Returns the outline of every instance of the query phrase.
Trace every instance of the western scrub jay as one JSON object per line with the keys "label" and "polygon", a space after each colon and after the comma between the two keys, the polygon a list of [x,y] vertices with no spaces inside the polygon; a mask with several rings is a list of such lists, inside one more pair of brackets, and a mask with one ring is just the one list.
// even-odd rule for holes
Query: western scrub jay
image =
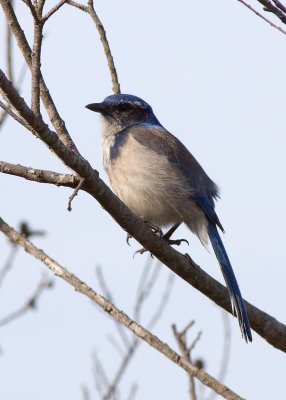
{"label": "western scrub jay", "polygon": [[233,312],[237,316],[242,334],[246,341],[252,341],[252,337],[246,309],[230,262],[217,228],[224,232],[223,228],[215,211],[214,201],[218,196],[218,187],[207,175],[201,166],[183,144],[160,124],[149,104],[138,97],[126,94],[108,96],[103,102],[90,104],[85,107],[99,113],[103,116],[102,149],[104,167],[110,179],[111,184],[118,197],[136,214],[151,225],[160,227],[173,224],[167,239],[183,221],[206,247],[209,238],[222,271],[229,293]]}

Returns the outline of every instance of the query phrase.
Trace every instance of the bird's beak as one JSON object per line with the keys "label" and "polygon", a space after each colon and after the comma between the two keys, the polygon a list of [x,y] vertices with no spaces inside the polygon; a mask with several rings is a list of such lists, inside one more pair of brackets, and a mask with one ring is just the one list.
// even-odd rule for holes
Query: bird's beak
{"label": "bird's beak", "polygon": [[85,106],[85,108],[89,109],[89,110],[103,114],[107,114],[107,108],[105,103],[93,103]]}

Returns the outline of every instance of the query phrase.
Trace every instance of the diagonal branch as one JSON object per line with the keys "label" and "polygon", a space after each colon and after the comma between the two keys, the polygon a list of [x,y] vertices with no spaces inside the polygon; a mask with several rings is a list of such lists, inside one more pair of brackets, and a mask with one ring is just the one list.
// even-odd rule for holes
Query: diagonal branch
{"label": "diagonal branch", "polygon": [[201,382],[229,400],[241,400],[241,397],[236,394],[227,387],[223,385],[210,375],[191,364],[183,358],[165,343],[131,319],[124,313],[117,308],[103,297],[97,293],[50,257],[44,252],[36,247],[28,240],[8,225],[0,217],[0,230],[12,241],[23,247],[26,251],[44,264],[53,272],[75,288],[75,290],[84,295],[96,303],[114,318],[119,321],[137,336],[164,355],[170,360],[201,381]]}
{"label": "diagonal branch", "polygon": [[42,18],[42,22],[45,22],[56,12],[68,1],[66,0],[62,0],[57,4],[45,14]]}
{"label": "diagonal branch", "polygon": [[9,314],[5,317],[1,319],[0,320],[0,326],[1,328],[6,325],[22,316],[32,309],[35,309],[39,298],[44,290],[52,288],[53,282],[51,281],[43,278],[37,286],[34,292],[30,297],[25,303],[23,306],[22,306],[17,310]]}
{"label": "diagonal branch", "polygon": [[285,25],[286,23],[286,16],[282,10],[281,12],[281,9],[277,7],[269,0],[256,0],[264,6],[264,10],[272,13],[278,17]]}
{"label": "diagonal branch", "polygon": [[98,31],[103,47],[107,61],[109,70],[111,76],[113,93],[118,94],[120,93],[120,84],[118,78],[117,71],[114,62],[110,47],[104,27],[97,14],[94,8],[93,0],[88,0],[88,6],[83,5],[79,3],[72,1],[67,1],[67,4],[79,9],[84,12],[88,13],[94,22]]}
{"label": "diagonal branch", "polygon": [[280,27],[275,24],[270,20],[265,17],[251,6],[251,5],[247,3],[243,0],[237,0],[253,12],[259,17],[269,24],[269,25],[273,27],[282,33],[286,35],[286,31]]}
{"label": "diagonal branch", "polygon": [[[59,139],[57,135],[48,128],[41,118],[36,118],[25,102],[19,95],[7,78],[4,73],[0,69],[0,88],[6,95],[7,99],[18,112],[35,131],[35,135],[43,141],[67,166],[73,170],[82,178],[86,179],[83,189],[98,201],[105,210],[116,220],[118,224],[164,264],[183,279],[211,299],[221,307],[231,313],[231,306],[226,288],[206,273],[193,261],[172,248],[163,240],[151,231],[136,215],[132,213],[124,203],[118,199],[99,177],[97,171],[93,170],[90,164],[84,159],[79,157],[66,147]],[[286,353],[286,326],[279,322],[273,317],[257,308],[249,303],[245,302],[247,309],[251,327],[270,344]]]}

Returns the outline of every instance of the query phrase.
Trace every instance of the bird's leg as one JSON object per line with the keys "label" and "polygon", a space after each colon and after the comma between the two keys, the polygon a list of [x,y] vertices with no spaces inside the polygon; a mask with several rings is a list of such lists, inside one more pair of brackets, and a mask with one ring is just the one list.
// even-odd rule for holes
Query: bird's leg
{"label": "bird's leg", "polygon": [[173,245],[177,245],[179,246],[182,242],[186,242],[189,246],[189,242],[185,239],[180,239],[174,240],[170,239],[171,236],[175,231],[181,224],[181,222],[178,222],[172,226],[162,237],[168,244]]}

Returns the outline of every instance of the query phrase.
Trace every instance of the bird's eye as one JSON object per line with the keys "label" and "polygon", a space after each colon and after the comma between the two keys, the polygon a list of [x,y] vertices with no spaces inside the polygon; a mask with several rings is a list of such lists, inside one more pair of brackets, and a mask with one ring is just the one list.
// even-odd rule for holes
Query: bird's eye
{"label": "bird's eye", "polygon": [[127,103],[121,103],[118,108],[121,111],[119,112],[124,112],[129,111],[133,108],[132,105],[131,105]]}

